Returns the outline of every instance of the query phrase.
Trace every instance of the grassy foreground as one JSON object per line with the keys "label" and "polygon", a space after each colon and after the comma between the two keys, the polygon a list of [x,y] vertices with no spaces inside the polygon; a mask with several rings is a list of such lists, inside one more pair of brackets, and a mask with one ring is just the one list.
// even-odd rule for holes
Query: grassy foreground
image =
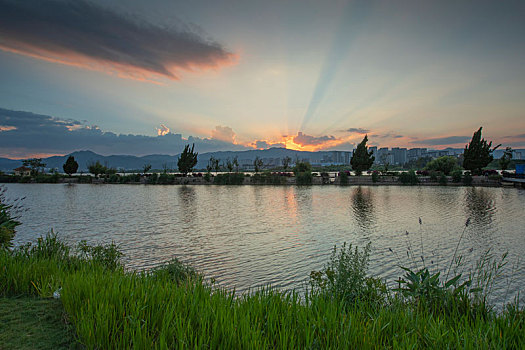
{"label": "grassy foreground", "polygon": [[74,331],[70,325],[65,322],[64,318],[65,314],[61,302],[53,299],[46,299],[30,296],[22,297],[0,297],[0,349],[75,349],[81,347],[76,343]]}
{"label": "grassy foreground", "polygon": [[[90,349],[154,349],[203,348],[251,349],[277,348],[281,349],[350,348],[458,348],[485,349],[502,348],[517,349],[525,345],[524,312],[515,305],[498,314],[470,297],[458,286],[455,290],[444,286],[436,288],[421,287],[424,293],[409,295],[388,291],[380,281],[366,276],[367,253],[343,249],[339,255],[334,254],[326,269],[312,274],[312,289],[302,299],[295,293],[264,289],[252,294],[238,296],[208,284],[192,269],[176,261],[148,273],[125,272],[118,262],[119,254],[114,246],[92,247],[82,244],[75,250],[66,246],[52,235],[31,246],[26,246],[10,251],[0,251],[0,309],[4,313],[25,315],[26,307],[21,308],[14,296],[34,296],[42,299],[26,299],[31,306],[45,307],[47,317],[61,317],[61,310],[51,298],[54,292],[59,289],[63,306],[81,344]],[[1,330],[3,345],[14,341],[9,334],[19,339],[19,330]],[[54,322],[56,332],[64,332],[63,324]],[[426,295],[427,291],[440,292]]]}

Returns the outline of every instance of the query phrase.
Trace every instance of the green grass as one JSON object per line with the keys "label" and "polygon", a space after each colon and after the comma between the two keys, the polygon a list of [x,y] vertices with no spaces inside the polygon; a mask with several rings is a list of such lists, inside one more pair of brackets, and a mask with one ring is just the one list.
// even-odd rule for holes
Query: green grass
{"label": "green grass", "polygon": [[66,322],[67,318],[61,302],[53,299],[45,299],[28,296],[22,297],[0,297],[0,349],[78,349],[82,347],[76,342],[74,330],[70,324]]}
{"label": "green grass", "polygon": [[[57,289],[61,288],[61,303],[75,329],[79,342],[91,349],[210,349],[301,349],[334,348],[349,349],[390,348],[463,348],[471,349],[520,348],[525,343],[524,312],[516,306],[500,313],[468,307],[443,309],[418,307],[417,303],[391,291],[386,291],[380,282],[366,278],[359,269],[367,269],[366,249],[362,251],[342,248],[339,253],[334,249],[332,261],[324,269],[315,274],[316,288],[301,298],[296,292],[280,292],[267,287],[251,294],[237,295],[209,284],[191,269],[175,261],[150,273],[125,272],[117,262],[119,257],[112,246],[106,249],[87,249],[85,245],[80,256],[52,237],[40,241],[37,246],[10,252],[0,252],[0,295],[11,297],[20,294],[48,297]],[[55,315],[61,320],[62,310],[56,303]],[[7,304],[5,308],[11,313],[21,313]],[[353,286],[354,292],[347,294],[345,286]],[[360,281],[358,285],[353,285],[355,277]],[[5,341],[12,341],[13,332]]]}

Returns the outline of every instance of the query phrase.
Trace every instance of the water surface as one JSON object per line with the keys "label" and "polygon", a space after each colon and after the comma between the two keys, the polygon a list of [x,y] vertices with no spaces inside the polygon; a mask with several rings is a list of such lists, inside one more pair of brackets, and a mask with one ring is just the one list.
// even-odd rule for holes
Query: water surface
{"label": "water surface", "polygon": [[[241,291],[268,284],[284,289],[301,288],[310,271],[321,268],[327,260],[334,245],[340,245],[344,242],[362,247],[371,241],[372,250],[370,271],[392,282],[401,274],[398,264],[411,265],[406,253],[409,249],[419,265],[425,256],[425,263],[434,269],[446,267],[465,229],[458,251],[465,259],[464,268],[471,266],[489,246],[497,256],[507,251],[509,264],[515,263],[525,254],[524,215],[525,191],[512,188],[365,186],[353,187],[321,186],[305,187],[283,186],[191,186],[7,184],[7,195],[12,198],[25,196],[24,207],[28,209],[22,216],[16,239],[17,244],[32,241],[52,229],[72,244],[84,239],[91,243],[116,241],[124,251],[126,267],[134,269],[150,268],[175,257],[191,263],[207,276],[215,278],[221,285]],[[514,294],[525,283],[525,270],[522,262],[517,265],[512,288],[502,288],[498,295]],[[471,218],[471,224],[465,228],[466,219]]]}

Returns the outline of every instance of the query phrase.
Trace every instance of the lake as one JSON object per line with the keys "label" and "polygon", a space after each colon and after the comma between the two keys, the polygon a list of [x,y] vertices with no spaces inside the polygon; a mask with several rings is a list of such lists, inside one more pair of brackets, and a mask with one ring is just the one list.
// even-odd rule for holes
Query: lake
{"label": "lake", "polygon": [[[406,250],[411,249],[420,265],[420,255],[425,256],[425,264],[433,269],[446,269],[464,229],[465,231],[457,252],[464,257],[463,269],[469,269],[488,247],[498,256],[508,251],[508,272],[500,281],[500,289],[494,293],[495,301],[508,300],[525,284],[525,267],[519,258],[525,255],[525,191],[512,188],[367,186],[352,187],[322,186],[303,187],[289,186],[166,186],[124,185],[6,184],[8,198],[26,197],[22,205],[28,210],[21,214],[22,225],[18,228],[15,243],[19,244],[34,240],[52,229],[71,244],[85,239],[90,243],[117,242],[124,253],[126,267],[132,269],[148,269],[176,257],[190,263],[207,276],[215,278],[220,285],[242,292],[252,288],[269,284],[280,289],[302,288],[311,271],[322,267],[329,257],[334,245],[340,246],[344,242],[362,247],[371,241],[372,247],[370,272],[385,279],[391,284],[402,274],[399,265],[411,266]],[[465,228],[466,219],[470,217],[470,225]]]}

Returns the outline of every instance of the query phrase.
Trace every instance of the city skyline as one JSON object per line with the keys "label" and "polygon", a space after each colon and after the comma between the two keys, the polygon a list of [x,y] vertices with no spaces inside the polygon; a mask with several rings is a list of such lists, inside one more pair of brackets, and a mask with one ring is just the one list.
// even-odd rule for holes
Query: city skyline
{"label": "city skyline", "polygon": [[19,2],[0,0],[0,137],[1,157],[22,158],[30,156],[64,154],[83,149],[90,149],[105,154],[128,152],[135,155],[162,153],[176,154],[181,144],[195,142],[199,151],[260,149],[278,147],[300,150],[351,150],[368,133],[369,146],[443,149],[449,147],[462,148],[481,125],[484,139],[515,148],[525,148],[525,102],[521,95],[525,88],[525,47],[521,43],[525,28],[520,16],[525,7],[521,2],[442,2],[436,3],[372,1],[336,1],[329,4],[291,1],[247,2],[118,1],[31,1]]}

